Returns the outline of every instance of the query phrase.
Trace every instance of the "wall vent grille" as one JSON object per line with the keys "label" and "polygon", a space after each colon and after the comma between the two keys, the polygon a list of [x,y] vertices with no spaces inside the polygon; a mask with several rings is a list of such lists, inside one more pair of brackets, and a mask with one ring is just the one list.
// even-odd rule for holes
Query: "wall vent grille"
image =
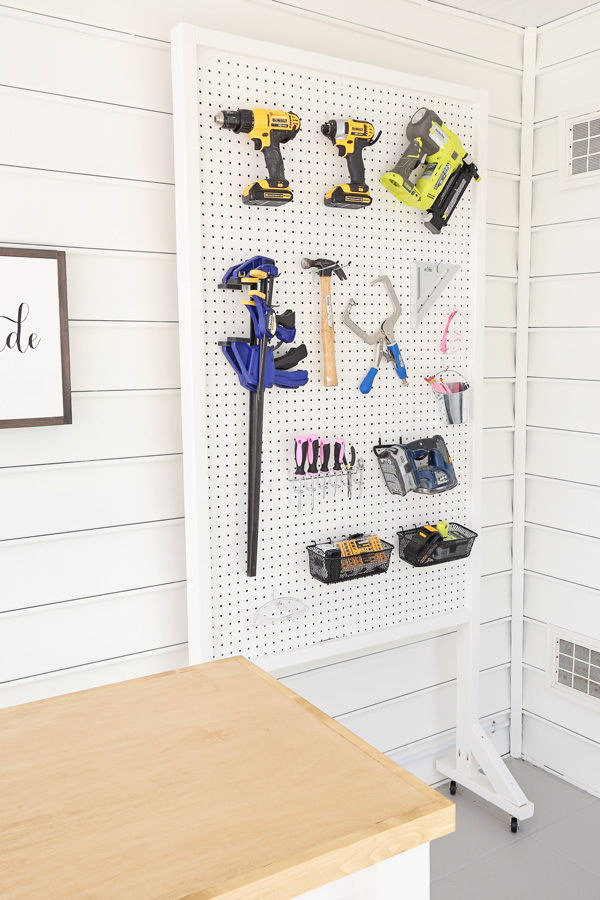
{"label": "wall vent grille", "polygon": [[571,160],[571,175],[577,175],[589,172],[600,172],[600,114],[599,117],[572,123],[570,138]]}
{"label": "wall vent grille", "polygon": [[553,629],[551,635],[550,649],[551,655],[549,670],[551,674],[551,687],[569,694],[573,699],[582,700],[587,703],[600,704],[600,645],[583,636]]}
{"label": "wall vent grille", "polygon": [[600,181],[600,109],[574,115],[567,114],[560,117],[560,132],[562,146],[560,172],[561,187],[571,187],[583,183],[588,184],[592,181]]}

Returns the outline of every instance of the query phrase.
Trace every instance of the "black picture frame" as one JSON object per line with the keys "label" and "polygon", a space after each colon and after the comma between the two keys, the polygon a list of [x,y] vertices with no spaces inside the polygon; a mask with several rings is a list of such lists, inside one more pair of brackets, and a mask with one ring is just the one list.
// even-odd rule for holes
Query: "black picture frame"
{"label": "black picture frame", "polygon": [[[42,408],[39,415],[4,418],[0,407],[0,428],[10,428],[72,424],[70,363],[67,298],[66,255],[64,251],[58,251],[27,248],[14,248],[0,247],[0,266],[2,258],[9,257],[22,259],[25,265],[27,260],[47,259],[56,261],[57,295],[56,323],[58,327],[53,330],[60,343],[60,365],[56,365],[56,347],[53,354],[54,363],[47,376],[58,380],[54,387],[56,396],[60,390],[62,396],[62,411],[56,414],[57,410],[52,408],[52,414],[44,415]],[[0,383],[2,390],[19,391],[18,377],[10,385],[2,384],[3,379],[2,352],[19,350],[23,355],[27,350],[34,350],[44,338],[32,333],[28,339],[21,336],[22,305],[19,297],[15,297],[14,303],[9,310],[0,309],[0,323],[14,329],[5,337],[4,331],[0,331]],[[22,349],[22,339],[30,343]],[[60,377],[60,389],[57,385]],[[15,303],[17,310],[15,318]]]}

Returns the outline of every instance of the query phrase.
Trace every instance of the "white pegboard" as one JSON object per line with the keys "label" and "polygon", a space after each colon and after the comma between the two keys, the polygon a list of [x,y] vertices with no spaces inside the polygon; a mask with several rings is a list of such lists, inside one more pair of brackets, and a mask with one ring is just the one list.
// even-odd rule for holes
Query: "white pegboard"
{"label": "white pegboard", "polygon": [[[474,104],[381,81],[340,76],[327,71],[199,46],[197,72],[201,221],[204,334],[197,334],[195,351],[205,359],[206,471],[196,475],[207,481],[210,531],[210,603],[212,610],[212,653],[216,658],[240,653],[256,659],[338,638],[371,632],[459,609],[468,604],[467,562],[416,571],[398,558],[396,531],[439,518],[474,525],[467,481],[472,443],[471,426],[445,426],[436,399],[423,380],[447,364],[437,349],[449,309],[457,306],[463,314],[462,349],[448,361],[471,381],[473,374],[473,318],[476,282],[475,227],[472,212],[474,185],[467,190],[449,226],[437,237],[424,228],[422,212],[405,207],[379,183],[379,175],[393,167],[406,144],[405,128],[413,112],[422,105],[435,109],[468,149],[474,148],[477,126]],[[241,294],[216,289],[226,269],[258,253],[274,258],[281,274],[276,282],[274,300],[278,310],[295,309],[298,343],[305,342],[310,355],[299,367],[309,369],[310,384],[297,390],[268,389],[265,401],[258,577],[246,577],[246,530],[248,397],[217,344],[222,339],[249,335],[249,314],[240,303]],[[245,136],[219,129],[213,120],[218,110],[257,107],[291,110],[301,117],[301,132],[282,148],[286,173],[295,196],[293,202],[277,209],[243,206],[240,194],[250,183],[266,175],[263,157]],[[294,486],[286,478],[293,464],[294,435],[314,432],[331,440],[342,436],[365,459],[364,498],[316,494],[314,514],[307,499],[299,516]],[[434,497],[414,494],[395,498],[386,489],[372,448],[381,435],[384,443],[428,437],[439,432],[445,437],[460,481],[457,489]],[[309,576],[306,544],[359,531],[374,532],[395,545],[388,574],[327,586]],[[330,187],[348,180],[347,165],[319,128],[328,118],[368,119],[382,134],[380,142],[364,151],[366,174],[373,199],[372,207],[353,211],[328,209],[322,197]],[[366,330],[374,329],[392,310],[383,285],[369,285],[380,274],[388,274],[404,308],[395,332],[408,370],[409,387],[402,386],[391,365],[384,362],[370,394],[363,397],[357,387],[371,364],[373,351],[342,323],[341,314],[350,296],[360,302],[351,315]],[[338,387],[323,387],[319,277],[300,269],[301,256],[339,259],[349,277],[346,283],[332,277]],[[459,263],[459,270],[417,332],[409,326],[409,265],[416,260]],[[297,620],[253,626],[254,611],[270,598],[274,594],[299,597],[310,605],[309,614]]]}

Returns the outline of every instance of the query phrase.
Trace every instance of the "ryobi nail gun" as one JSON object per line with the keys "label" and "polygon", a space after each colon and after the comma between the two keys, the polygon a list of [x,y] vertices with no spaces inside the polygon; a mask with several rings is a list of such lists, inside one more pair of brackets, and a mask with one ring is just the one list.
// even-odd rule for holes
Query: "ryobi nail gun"
{"label": "ryobi nail gun", "polygon": [[255,182],[246,188],[242,195],[242,200],[245,205],[280,206],[292,200],[293,194],[285,177],[283,160],[281,154],[280,145],[293,139],[300,129],[300,118],[292,112],[256,108],[254,109],[223,110],[213,117],[219,127],[232,130],[236,133],[247,133],[257,151],[263,152],[269,177]]}
{"label": "ryobi nail gun", "polygon": [[[476,166],[461,144],[459,137],[449,130],[437,113],[427,108],[420,108],[413,115],[405,131],[410,142],[394,168],[383,175],[380,180],[399,200],[409,206],[429,211],[424,224],[427,229],[437,235],[447,223],[472,179],[480,180]],[[420,175],[416,171],[424,162],[425,166]]]}

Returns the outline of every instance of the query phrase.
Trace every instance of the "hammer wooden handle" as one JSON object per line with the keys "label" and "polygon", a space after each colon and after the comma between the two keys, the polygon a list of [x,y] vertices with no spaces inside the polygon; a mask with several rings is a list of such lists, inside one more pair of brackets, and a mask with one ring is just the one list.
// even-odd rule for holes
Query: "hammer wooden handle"
{"label": "hammer wooden handle", "polygon": [[331,280],[330,276],[320,276],[321,300],[321,332],[324,362],[324,386],[334,386],[338,385],[335,358],[334,331],[333,316],[331,294]]}

